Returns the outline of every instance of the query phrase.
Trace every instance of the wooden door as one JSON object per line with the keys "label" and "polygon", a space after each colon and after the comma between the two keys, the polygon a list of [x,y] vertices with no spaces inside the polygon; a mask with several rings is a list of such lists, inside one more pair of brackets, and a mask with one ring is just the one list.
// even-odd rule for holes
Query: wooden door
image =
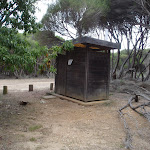
{"label": "wooden door", "polygon": [[66,91],[66,62],[67,64],[66,59],[66,55],[59,55],[56,60],[56,64],[57,68],[56,66],[57,70],[57,73],[55,77],[55,92],[58,94],[65,95]]}

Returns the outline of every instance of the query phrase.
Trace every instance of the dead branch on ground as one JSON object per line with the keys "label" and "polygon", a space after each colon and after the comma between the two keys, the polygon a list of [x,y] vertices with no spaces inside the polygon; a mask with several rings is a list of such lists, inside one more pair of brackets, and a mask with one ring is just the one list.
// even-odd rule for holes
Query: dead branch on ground
{"label": "dead branch on ground", "polygon": [[[149,108],[150,106],[150,100],[149,96],[148,96],[144,94],[134,94],[134,96],[133,96],[129,99],[127,104],[121,108],[120,108],[118,112],[119,112],[120,117],[123,122],[125,130],[126,136],[125,143],[125,147],[128,149],[132,149],[132,134],[125,117],[126,115],[130,116],[126,113],[123,113],[123,110],[129,107],[133,110],[138,113],[142,116],[145,117],[150,123],[150,111],[146,108]],[[141,99],[138,97],[141,97],[145,99]]]}

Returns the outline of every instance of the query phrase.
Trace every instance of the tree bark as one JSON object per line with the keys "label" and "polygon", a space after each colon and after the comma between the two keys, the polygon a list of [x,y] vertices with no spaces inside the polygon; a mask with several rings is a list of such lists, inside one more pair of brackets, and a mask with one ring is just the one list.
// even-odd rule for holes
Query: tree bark
{"label": "tree bark", "polygon": [[119,65],[120,59],[120,49],[118,49],[118,55],[116,64],[112,75],[112,78],[114,79],[118,78],[116,76],[116,72]]}
{"label": "tree bark", "polygon": [[144,80],[145,81],[147,81],[149,79],[150,73],[150,61],[149,64],[149,71],[147,75]]}

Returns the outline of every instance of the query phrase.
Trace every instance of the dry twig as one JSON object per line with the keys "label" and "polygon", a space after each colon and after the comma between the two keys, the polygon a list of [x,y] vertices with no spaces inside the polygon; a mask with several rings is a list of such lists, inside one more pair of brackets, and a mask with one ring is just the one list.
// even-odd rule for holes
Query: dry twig
{"label": "dry twig", "polygon": [[[126,148],[131,149],[132,147],[132,136],[131,131],[129,127],[125,118],[125,115],[129,115],[126,113],[121,112],[128,107],[129,107],[136,112],[143,116],[150,122],[150,112],[147,111],[146,107],[150,107],[150,99],[147,95],[143,94],[134,94],[134,96],[133,96],[129,99],[127,104],[121,108],[119,110],[119,114],[121,118],[122,122],[123,121],[126,134],[126,138],[125,143]],[[138,101],[139,103],[139,96],[140,96],[146,100],[148,102],[143,102],[142,104],[135,106],[134,106],[133,102],[136,102],[136,105]]]}

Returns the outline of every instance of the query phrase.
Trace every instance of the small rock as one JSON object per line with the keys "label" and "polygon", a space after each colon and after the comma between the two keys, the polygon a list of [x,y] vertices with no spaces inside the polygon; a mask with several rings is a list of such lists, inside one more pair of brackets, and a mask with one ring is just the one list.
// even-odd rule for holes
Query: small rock
{"label": "small rock", "polygon": [[45,104],[46,102],[43,100],[40,101],[41,104]]}
{"label": "small rock", "polygon": [[10,107],[10,105],[6,105],[6,109],[9,109]]}
{"label": "small rock", "polygon": [[55,99],[57,97],[52,95],[46,95],[48,96],[44,96],[41,98],[46,99]]}
{"label": "small rock", "polygon": [[18,103],[23,106],[25,106],[30,102],[21,101]]}
{"label": "small rock", "polygon": [[28,119],[35,120],[36,120],[36,117],[30,116],[29,115]]}
{"label": "small rock", "polygon": [[10,125],[8,124],[4,124],[5,127],[8,127]]}
{"label": "small rock", "polygon": [[102,145],[103,144],[104,144],[108,143],[104,140],[101,140]]}
{"label": "small rock", "polygon": [[105,127],[102,129],[107,130],[111,129],[109,128],[111,127]]}
{"label": "small rock", "polygon": [[0,106],[4,104],[2,103],[4,102],[0,101]]}

